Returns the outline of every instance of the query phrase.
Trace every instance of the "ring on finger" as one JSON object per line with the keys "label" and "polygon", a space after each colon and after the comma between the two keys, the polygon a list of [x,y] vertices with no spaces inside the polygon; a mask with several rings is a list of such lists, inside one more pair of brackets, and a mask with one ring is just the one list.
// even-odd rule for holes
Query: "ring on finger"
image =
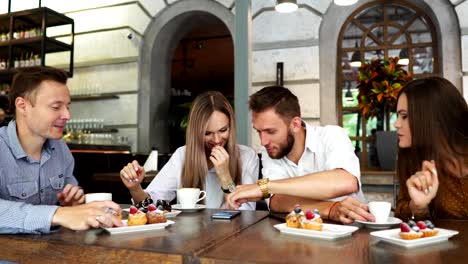
{"label": "ring on finger", "polygon": [[95,217],[96,221],[100,222],[100,217],[102,216],[97,216]]}

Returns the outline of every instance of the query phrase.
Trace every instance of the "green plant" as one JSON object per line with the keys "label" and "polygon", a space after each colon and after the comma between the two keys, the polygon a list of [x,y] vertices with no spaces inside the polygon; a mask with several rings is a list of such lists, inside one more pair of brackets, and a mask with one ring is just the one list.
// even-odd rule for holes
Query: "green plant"
{"label": "green plant", "polygon": [[381,120],[384,119],[389,112],[394,112],[396,107],[398,94],[405,84],[411,79],[411,75],[406,72],[398,62],[399,58],[395,57],[387,60],[379,59],[372,60],[370,63],[363,63],[359,69],[358,84],[359,93],[358,94],[358,107],[366,119],[376,117]]}

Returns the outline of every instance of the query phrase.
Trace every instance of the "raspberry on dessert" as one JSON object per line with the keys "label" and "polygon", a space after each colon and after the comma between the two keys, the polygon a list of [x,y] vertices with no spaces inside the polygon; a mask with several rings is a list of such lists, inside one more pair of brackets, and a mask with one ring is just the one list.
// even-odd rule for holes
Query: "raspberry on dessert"
{"label": "raspberry on dessert", "polygon": [[402,222],[404,223],[400,223],[400,228],[401,232],[410,232],[411,230],[410,226],[406,223]]}
{"label": "raspberry on dessert", "polygon": [[422,230],[426,229],[426,224],[422,221],[418,221],[417,223],[417,227],[418,226],[420,230]]}
{"label": "raspberry on dessert", "polygon": [[131,215],[132,214],[136,214],[138,211],[138,210],[135,206],[131,206],[129,211]]}
{"label": "raspberry on dessert", "polygon": [[305,212],[306,219],[310,220],[313,219],[314,219],[315,215],[311,210],[307,210],[306,214]]}
{"label": "raspberry on dessert", "polygon": [[150,204],[148,207],[148,210],[151,211],[155,211],[157,209],[155,205],[154,204]]}

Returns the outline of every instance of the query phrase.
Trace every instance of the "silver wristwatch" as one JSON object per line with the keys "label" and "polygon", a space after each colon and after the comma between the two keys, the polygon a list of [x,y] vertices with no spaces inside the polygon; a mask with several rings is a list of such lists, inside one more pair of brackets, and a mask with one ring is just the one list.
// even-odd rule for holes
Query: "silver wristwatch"
{"label": "silver wristwatch", "polygon": [[225,193],[232,193],[235,189],[236,186],[235,185],[232,181],[231,184],[230,182],[227,186],[227,189],[225,189],[221,186],[222,191]]}

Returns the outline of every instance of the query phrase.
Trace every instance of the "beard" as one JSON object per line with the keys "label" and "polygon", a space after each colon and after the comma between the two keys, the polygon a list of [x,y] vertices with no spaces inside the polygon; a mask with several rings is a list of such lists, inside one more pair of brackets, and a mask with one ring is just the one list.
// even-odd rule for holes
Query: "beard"
{"label": "beard", "polygon": [[286,156],[292,150],[295,140],[291,132],[291,131],[288,130],[287,141],[285,146],[280,146],[279,148],[279,152],[275,155],[268,153],[269,157],[273,159],[280,159]]}

